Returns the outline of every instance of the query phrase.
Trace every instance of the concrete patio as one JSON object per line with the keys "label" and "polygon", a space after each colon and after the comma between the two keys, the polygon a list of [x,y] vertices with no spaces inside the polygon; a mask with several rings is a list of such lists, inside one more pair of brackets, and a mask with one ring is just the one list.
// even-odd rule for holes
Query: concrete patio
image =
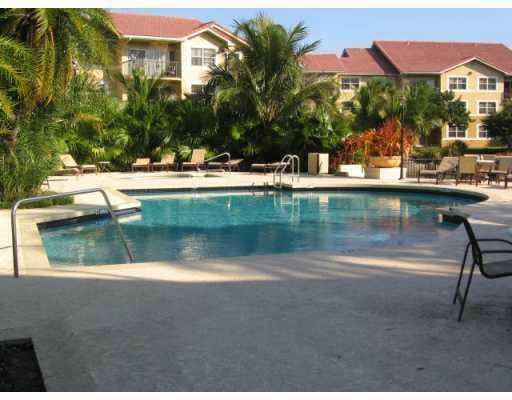
{"label": "concrete patio", "polygon": [[[460,228],[448,237],[430,238],[412,247],[386,247],[341,253],[317,252],[215,259],[198,262],[151,263],[85,268],[55,269],[29,257],[20,279],[13,279],[8,236],[9,222],[7,210],[0,213],[1,244],[0,275],[0,339],[32,337],[48,390],[107,390],[276,390],[512,390],[512,279],[492,281],[476,276],[463,322],[456,323],[456,308],[450,304],[466,237]],[[257,186],[272,181],[272,175],[233,174],[210,178],[201,177],[179,178],[164,174],[109,174],[50,178],[51,189],[60,191],[100,185],[116,189],[223,187]],[[467,207],[479,236],[510,237],[512,189],[505,190],[501,187],[459,185],[461,189],[486,194],[489,200]],[[362,179],[302,177],[300,187],[344,187],[380,185],[384,183]],[[74,205],[43,211],[48,214],[82,212],[101,204],[90,196]],[[19,214],[27,226],[33,218],[44,218],[38,211],[28,210]],[[408,181],[391,186],[431,188],[435,186]],[[114,202],[118,208],[131,202],[121,195]],[[450,183],[443,189],[454,189]]]}

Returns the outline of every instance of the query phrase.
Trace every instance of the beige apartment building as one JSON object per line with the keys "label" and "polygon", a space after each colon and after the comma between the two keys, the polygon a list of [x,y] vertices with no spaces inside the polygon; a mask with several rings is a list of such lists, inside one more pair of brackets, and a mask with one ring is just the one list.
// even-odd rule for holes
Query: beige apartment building
{"label": "beige apartment building", "polygon": [[447,145],[455,140],[462,140],[471,147],[482,147],[488,145],[490,141],[482,121],[488,115],[500,110],[504,101],[512,97],[512,51],[502,44],[442,42],[386,41],[375,41],[370,49],[345,49],[340,57],[333,54],[311,54],[304,59],[304,68],[308,74],[334,76],[340,80],[340,101],[350,101],[359,87],[366,84],[370,79],[383,78],[392,79],[400,83],[424,81],[443,91],[450,90],[465,103],[472,119],[467,128],[446,125],[438,132],[434,132],[428,140],[429,144]]}
{"label": "beige apartment building", "polygon": [[[200,92],[208,81],[208,74],[210,66],[224,64],[227,51],[233,49],[243,41],[225,28],[212,21],[206,23],[195,19],[140,14],[122,13],[111,13],[113,20],[122,38],[119,66],[120,70],[125,77],[129,78],[132,74],[133,69],[142,69],[147,76],[159,77],[168,82],[173,89],[177,97],[182,97],[186,94]],[[116,81],[109,82],[112,92],[126,101],[126,93],[123,87]]]}

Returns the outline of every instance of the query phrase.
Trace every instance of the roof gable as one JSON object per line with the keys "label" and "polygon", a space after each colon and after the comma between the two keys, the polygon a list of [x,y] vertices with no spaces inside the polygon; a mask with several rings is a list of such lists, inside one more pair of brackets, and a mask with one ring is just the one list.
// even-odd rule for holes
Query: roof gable
{"label": "roof gable", "polygon": [[225,28],[212,21],[205,23],[197,19],[167,16],[161,16],[145,14],[117,13],[112,12],[111,16],[116,27],[123,36],[134,36],[175,40],[183,40],[191,36],[197,35],[205,31],[207,31],[227,41],[242,42],[244,41]]}
{"label": "roof gable", "polygon": [[508,75],[512,75],[512,51],[502,44],[494,43],[437,42],[401,41],[374,41],[374,48],[380,50],[394,67],[401,73],[432,73],[437,74],[456,66],[461,65],[473,59],[477,59]]}
{"label": "roof gable", "polygon": [[382,56],[378,50],[365,48],[350,48],[345,49],[340,60],[343,70],[345,74],[364,75],[393,75],[397,73],[396,69]]}

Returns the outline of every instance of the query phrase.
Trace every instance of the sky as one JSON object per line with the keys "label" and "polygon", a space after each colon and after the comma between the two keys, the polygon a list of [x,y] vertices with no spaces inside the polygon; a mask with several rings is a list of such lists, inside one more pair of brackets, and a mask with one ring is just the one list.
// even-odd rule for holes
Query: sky
{"label": "sky", "polygon": [[322,40],[318,51],[341,53],[345,47],[369,47],[373,40],[423,40],[501,42],[512,48],[512,9],[230,9],[180,8],[166,9],[158,8],[150,9],[135,8],[131,9],[114,9],[120,11],[189,17],[200,19],[205,22],[212,20],[228,28],[233,28],[233,21],[248,19],[262,12],[270,16],[276,21],[288,27],[302,20],[310,30],[309,41]]}

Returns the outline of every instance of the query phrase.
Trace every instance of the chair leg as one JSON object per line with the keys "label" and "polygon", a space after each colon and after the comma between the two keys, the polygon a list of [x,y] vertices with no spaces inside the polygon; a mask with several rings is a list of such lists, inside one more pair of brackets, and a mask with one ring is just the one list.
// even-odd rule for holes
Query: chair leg
{"label": "chair leg", "polygon": [[471,284],[474,271],[476,265],[476,261],[473,260],[473,262],[470,271],[467,284],[464,292],[464,296],[462,297],[461,302],[460,309],[458,317],[458,322],[460,322],[461,321],[465,306],[470,287]]}
{"label": "chair leg", "polygon": [[460,294],[460,285],[462,280],[463,274],[465,268],[465,264],[467,259],[468,252],[471,245],[471,243],[468,243],[465,249],[465,250],[462,263],[461,262],[461,267],[456,287],[455,293],[453,299],[453,303],[451,304],[456,304],[457,299]]}

